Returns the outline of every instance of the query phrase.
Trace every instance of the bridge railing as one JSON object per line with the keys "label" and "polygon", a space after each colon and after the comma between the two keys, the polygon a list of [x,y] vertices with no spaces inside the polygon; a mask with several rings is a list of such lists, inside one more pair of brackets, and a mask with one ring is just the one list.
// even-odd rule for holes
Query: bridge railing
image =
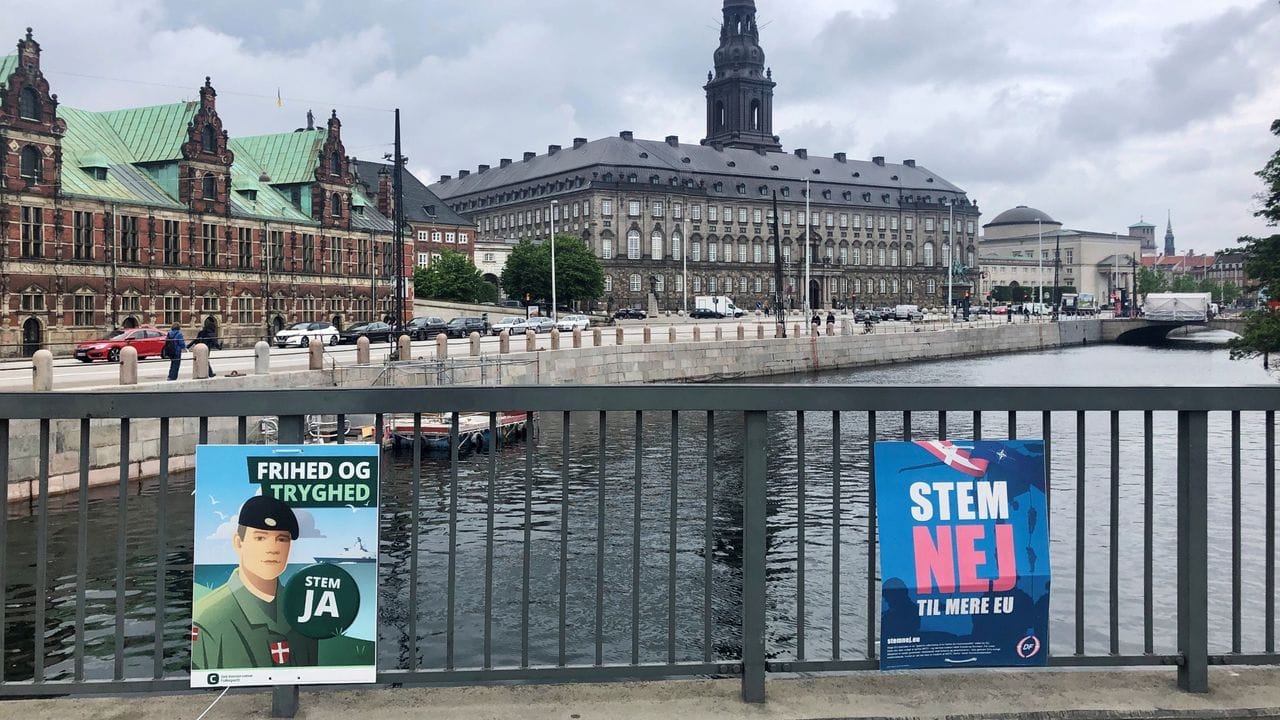
{"label": "bridge railing", "polygon": [[[193,543],[214,541],[192,537],[193,491],[189,474],[169,471],[171,420],[196,417],[202,443],[218,428],[243,443],[260,417],[277,417],[279,441],[302,441],[308,415],[374,415],[380,438],[389,419],[457,412],[487,413],[493,438],[503,411],[529,412],[530,431],[489,448],[466,440],[453,422],[446,455],[433,457],[411,428],[410,448],[383,453],[378,680],[385,683],[551,681],[740,675],[744,700],[763,701],[766,673],[877,670],[880,601],[873,478],[876,440],[1043,438],[1047,445],[1052,568],[1050,660],[1051,665],[1176,665],[1181,688],[1206,692],[1210,663],[1280,663],[1275,647],[1275,408],[1280,407],[1280,387],[1193,388],[1055,387],[984,388],[719,385],[614,387],[605,386],[64,394],[0,394],[0,484],[7,484],[11,446],[35,443],[42,461],[31,502],[0,515],[0,697],[185,689],[187,685]],[[79,485],[51,488],[49,459],[73,442],[80,448]],[[131,475],[130,448],[152,441],[159,446],[158,476],[140,483]],[[91,487],[89,458],[118,452],[117,479],[105,494]],[[54,422],[78,421],[78,438],[56,434]],[[156,436],[138,436],[143,420],[158,420]],[[297,695],[280,689],[276,698],[286,713]]]}

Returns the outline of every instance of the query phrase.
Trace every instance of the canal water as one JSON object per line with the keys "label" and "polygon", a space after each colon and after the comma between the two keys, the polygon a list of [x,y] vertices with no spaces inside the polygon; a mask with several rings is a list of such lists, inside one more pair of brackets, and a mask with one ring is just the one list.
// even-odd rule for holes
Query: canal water
{"label": "canal water", "polygon": [[[604,663],[696,661],[737,656],[741,577],[741,417],[683,413],[676,419],[677,479],[672,493],[672,415],[652,412],[641,419],[639,453],[635,413],[610,413],[602,437],[598,414],[572,414],[565,448],[561,414],[543,414],[533,437],[534,460],[528,485],[524,446],[502,447],[491,460],[485,453],[462,458],[457,469],[453,631],[448,628],[452,477],[447,460],[425,460],[419,502],[416,642],[409,635],[413,503],[410,452],[385,452],[380,560],[379,662],[382,668],[407,668],[414,648],[421,668],[476,668],[485,662],[486,628],[494,667],[560,663],[562,608],[565,663],[595,663],[597,626]],[[69,678],[75,669],[78,591],[83,591],[84,676],[108,680],[119,661],[126,677],[151,677],[157,621],[162,629],[164,673],[183,673],[188,665],[193,497],[190,476],[178,475],[163,493],[153,481],[131,489],[122,510],[114,491],[90,499],[83,586],[77,580],[78,512],[75,496],[52,499],[48,526],[47,589],[36,592],[37,519],[11,507],[5,544],[3,680],[30,680],[34,670],[37,597],[46,597],[43,637],[46,679]],[[867,544],[870,421],[866,413],[841,413],[838,433],[832,413],[771,415],[768,520],[768,649],[774,659],[868,658],[878,601]],[[1016,390],[1019,385],[1249,385],[1275,382],[1256,362],[1231,362],[1214,333],[1151,348],[1102,345],[1024,354],[906,364],[766,380],[814,384],[973,385]],[[1110,416],[1088,413],[1085,426],[1084,563],[1081,569],[1084,653],[1105,654],[1110,646]],[[1057,655],[1077,652],[1076,414],[1054,413],[1052,419],[1051,483],[1051,650]],[[1123,655],[1144,652],[1144,499],[1141,413],[1120,414],[1118,644]],[[1262,415],[1244,414],[1242,434],[1242,650],[1261,652],[1264,602],[1264,440]],[[1157,654],[1174,653],[1174,417],[1156,414],[1151,630]],[[1210,418],[1211,645],[1214,652],[1228,652],[1231,646],[1230,423],[1226,416]],[[876,413],[875,440],[901,439],[903,415]],[[935,437],[939,430],[937,413],[916,413],[911,420],[915,439]],[[982,431],[987,439],[1009,436],[1007,413],[984,413]],[[971,413],[946,417],[948,438],[972,436]],[[1017,417],[1018,438],[1042,436],[1040,412]],[[124,585],[117,587],[117,533],[124,530]],[[486,603],[486,556],[492,552],[491,601]],[[116,644],[117,609],[124,609],[124,642]],[[157,535],[157,515],[166,517],[164,538]]]}

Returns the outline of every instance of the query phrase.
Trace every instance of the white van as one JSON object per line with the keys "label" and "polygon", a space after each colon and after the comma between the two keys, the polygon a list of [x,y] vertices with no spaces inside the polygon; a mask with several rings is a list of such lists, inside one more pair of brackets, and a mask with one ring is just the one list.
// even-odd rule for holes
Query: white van
{"label": "white van", "polygon": [[902,304],[896,306],[894,310],[894,320],[917,321],[922,321],[924,317],[918,306],[913,304]]}

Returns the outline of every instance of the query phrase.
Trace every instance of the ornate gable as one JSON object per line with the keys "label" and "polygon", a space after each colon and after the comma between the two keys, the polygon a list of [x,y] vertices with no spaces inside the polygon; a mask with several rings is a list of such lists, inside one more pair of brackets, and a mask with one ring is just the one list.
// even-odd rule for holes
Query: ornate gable
{"label": "ornate gable", "polygon": [[179,199],[199,211],[226,215],[229,208],[230,170],[235,155],[228,147],[228,136],[216,111],[216,90],[212,87],[210,78],[206,77],[204,86],[200,88],[199,107],[187,127],[187,141],[181,145],[182,160],[180,166]]}
{"label": "ornate gable", "polygon": [[317,181],[313,188],[313,216],[320,220],[324,227],[343,228],[349,227],[350,221],[351,188],[355,180],[350,170],[350,159],[346,157],[341,137],[341,123],[334,109],[327,123],[327,130],[324,142],[320,150],[315,175]]}
{"label": "ornate gable", "polygon": [[66,124],[57,117],[57,96],[50,93],[50,87],[40,68],[40,45],[33,39],[31,28],[27,28],[26,36],[17,43],[18,52],[17,65],[14,71],[4,82],[0,95],[0,123],[9,128],[31,132],[59,136],[65,133]]}

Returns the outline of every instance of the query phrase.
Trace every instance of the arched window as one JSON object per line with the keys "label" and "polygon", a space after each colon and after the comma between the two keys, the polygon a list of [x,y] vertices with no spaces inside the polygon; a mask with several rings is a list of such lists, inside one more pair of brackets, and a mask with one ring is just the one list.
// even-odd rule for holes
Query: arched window
{"label": "arched window", "polygon": [[751,129],[754,131],[761,131],[761,105],[759,100],[753,100],[750,105]]}
{"label": "arched window", "polygon": [[683,238],[679,231],[673,233],[671,245],[671,255],[673,259],[679,259],[683,258]]}
{"label": "arched window", "polygon": [[39,106],[37,93],[32,87],[24,87],[21,92],[19,98],[19,113],[21,118],[31,120],[39,120]]}
{"label": "arched window", "polygon": [[971,268],[977,267],[976,261],[975,252],[971,247],[967,252],[967,260],[966,265]]}
{"label": "arched window", "polygon": [[651,235],[651,259],[662,259],[664,256],[664,240],[663,235],[660,231],[654,230]]}
{"label": "arched window", "polygon": [[206,199],[216,199],[217,195],[216,190],[216,179],[214,175],[210,174],[205,174],[202,179],[202,197]]}
{"label": "arched window", "polygon": [[614,236],[610,233],[606,232],[601,234],[601,258],[607,260],[612,258],[614,254]]}
{"label": "arched window", "polygon": [[721,130],[725,128],[726,122],[726,112],[724,104],[722,101],[717,101],[715,108],[715,117],[716,129]]}
{"label": "arched window", "polygon": [[886,266],[886,248],[881,247],[877,249],[877,264],[881,266]]}
{"label": "arched window", "polygon": [[922,254],[922,264],[926,266],[933,266],[935,263],[934,250],[934,246],[932,242],[927,242],[923,245]]}
{"label": "arched window", "polygon": [[897,247],[890,248],[889,266],[899,266],[899,252]]}
{"label": "arched window", "polygon": [[641,239],[639,230],[633,230],[628,231],[627,238],[627,257],[634,260],[641,258],[641,250],[640,245]]}
{"label": "arched window", "polygon": [[330,175],[341,175],[341,170],[342,166],[341,161],[341,155],[337,152],[332,152],[330,159]]}
{"label": "arched window", "polygon": [[631,292],[639,292],[641,289],[641,276],[638,274],[631,274],[629,278],[629,288]]}
{"label": "arched window", "polygon": [[201,137],[201,141],[202,151],[206,153],[214,153],[217,149],[215,129],[210,125],[205,125],[202,130]]}
{"label": "arched window", "polygon": [[331,213],[333,217],[342,217],[342,212],[343,204],[341,195],[337,193],[334,193],[331,198]]}
{"label": "arched window", "polygon": [[40,151],[34,146],[28,145],[21,150],[20,167],[20,174],[22,178],[33,184],[42,182],[42,160]]}

